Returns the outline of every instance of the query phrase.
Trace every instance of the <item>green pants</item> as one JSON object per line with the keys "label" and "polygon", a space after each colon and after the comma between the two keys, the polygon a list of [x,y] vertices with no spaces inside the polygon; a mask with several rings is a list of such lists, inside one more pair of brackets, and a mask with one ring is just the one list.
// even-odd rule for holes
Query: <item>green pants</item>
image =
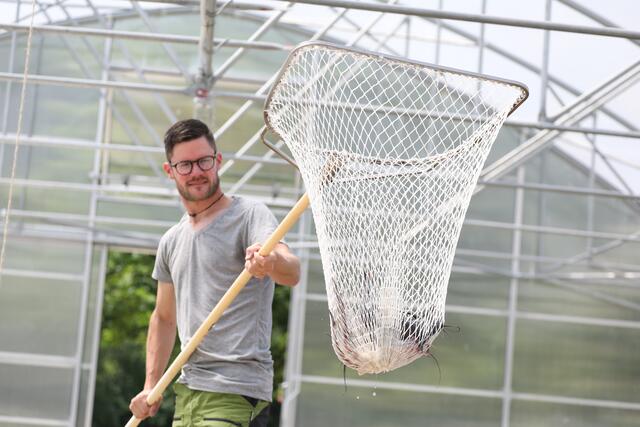
{"label": "green pants", "polygon": [[211,392],[192,390],[181,384],[175,382],[174,387],[176,395],[175,413],[172,427],[202,426],[213,427],[252,427],[256,425],[263,425],[259,420],[267,420],[269,402],[259,401],[254,405],[243,396],[234,394]]}

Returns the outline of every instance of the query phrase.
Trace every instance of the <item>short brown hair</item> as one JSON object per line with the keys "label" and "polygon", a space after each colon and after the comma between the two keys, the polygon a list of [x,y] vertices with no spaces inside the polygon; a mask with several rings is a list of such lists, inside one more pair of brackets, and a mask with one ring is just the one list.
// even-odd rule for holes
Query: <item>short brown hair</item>
{"label": "short brown hair", "polygon": [[165,151],[167,159],[170,162],[173,149],[176,144],[193,140],[205,136],[211,147],[217,152],[217,149],[213,135],[208,126],[203,122],[197,119],[186,119],[175,123],[166,131],[164,139]]}

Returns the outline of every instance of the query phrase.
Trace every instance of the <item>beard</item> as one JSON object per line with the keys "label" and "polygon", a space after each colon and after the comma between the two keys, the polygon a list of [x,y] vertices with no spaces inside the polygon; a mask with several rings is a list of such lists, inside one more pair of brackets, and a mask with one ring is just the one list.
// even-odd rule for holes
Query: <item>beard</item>
{"label": "beard", "polygon": [[[182,186],[176,182],[176,186],[179,193],[185,200],[195,202],[205,200],[209,198],[215,194],[219,187],[220,180],[216,172],[212,180],[210,180],[206,177],[195,178],[186,182],[184,186]],[[197,185],[206,185],[207,187],[205,192],[200,194],[191,190],[190,187]]]}

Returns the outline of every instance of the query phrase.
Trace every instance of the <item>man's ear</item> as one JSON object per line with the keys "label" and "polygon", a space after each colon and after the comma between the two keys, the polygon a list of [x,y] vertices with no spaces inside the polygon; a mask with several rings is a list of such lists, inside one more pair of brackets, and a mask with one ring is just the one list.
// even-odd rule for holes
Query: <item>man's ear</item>
{"label": "man's ear", "polygon": [[165,172],[169,178],[174,179],[173,173],[173,169],[169,163],[168,162],[164,162],[163,164],[163,168]]}

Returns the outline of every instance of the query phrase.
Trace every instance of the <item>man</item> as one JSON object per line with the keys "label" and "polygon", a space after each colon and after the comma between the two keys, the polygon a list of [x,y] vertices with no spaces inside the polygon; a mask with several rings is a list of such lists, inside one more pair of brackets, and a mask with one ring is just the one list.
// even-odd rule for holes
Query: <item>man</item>
{"label": "man", "polygon": [[153,276],[158,282],[156,305],[150,319],[147,343],[146,377],[144,389],[131,400],[130,409],[139,420],[156,414],[161,402],[148,406],[145,399],[165,371],[175,340],[176,323],[180,340],[183,347],[244,268],[254,276],[214,326],[186,363],[174,388],[176,392],[176,408],[173,426],[201,425],[267,426],[272,390],[273,372],[270,348],[273,282],[293,287],[299,280],[299,259],[279,242],[268,257],[259,256],[260,243],[268,238],[277,225],[274,215],[262,204],[238,197],[225,196],[220,187],[218,172],[222,159],[210,130],[199,120],[190,119],[175,123],[165,134],[165,147],[167,162],[162,166],[169,177],[174,180],[187,214],[163,236],[159,244]]}

